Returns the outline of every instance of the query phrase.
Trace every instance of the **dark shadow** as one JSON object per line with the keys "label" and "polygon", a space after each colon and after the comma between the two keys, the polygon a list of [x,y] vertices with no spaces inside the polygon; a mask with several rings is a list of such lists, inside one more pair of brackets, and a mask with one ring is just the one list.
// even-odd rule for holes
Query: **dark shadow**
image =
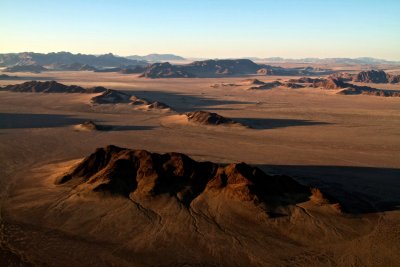
{"label": "dark shadow", "polygon": [[229,100],[223,100],[204,97],[196,95],[184,94],[175,92],[151,91],[139,91],[123,90],[117,89],[119,91],[152,101],[159,101],[164,103],[170,106],[176,111],[181,113],[185,112],[189,112],[199,110],[206,108],[223,110],[226,109],[228,110],[233,108],[214,107],[216,106],[225,105],[250,104],[256,104],[256,102],[252,102]]}
{"label": "dark shadow", "polygon": [[98,129],[101,131],[125,131],[144,130],[151,130],[157,128],[153,126],[130,126],[112,125],[98,125]]}
{"label": "dark shadow", "polygon": [[284,174],[292,177],[302,184],[312,187],[317,187],[327,194],[337,199],[347,213],[356,214],[400,210],[400,169],[392,168],[359,167],[347,166],[313,166],[291,165],[258,165],[257,167],[270,174]]}
{"label": "dark shadow", "polygon": [[[14,129],[37,128],[51,128],[68,126],[77,125],[89,120],[91,119],[83,118],[79,118],[73,117],[69,115],[57,114],[37,114],[15,113],[0,113],[0,129]],[[103,125],[99,122],[99,130],[110,131],[118,131],[141,130],[150,130],[154,128],[153,126],[142,126],[108,125]]]}
{"label": "dark shadow", "polygon": [[231,118],[235,121],[254,129],[271,129],[288,127],[297,126],[303,126],[322,125],[329,124],[331,123],[306,120],[288,119],[282,119],[260,118]]}

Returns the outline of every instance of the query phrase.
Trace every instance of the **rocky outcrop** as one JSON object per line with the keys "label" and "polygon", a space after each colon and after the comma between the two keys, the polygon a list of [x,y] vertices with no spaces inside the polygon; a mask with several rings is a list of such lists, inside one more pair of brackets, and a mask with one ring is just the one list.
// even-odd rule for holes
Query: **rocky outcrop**
{"label": "rocky outcrop", "polygon": [[126,94],[115,90],[109,89],[105,90],[101,95],[96,96],[91,99],[91,103],[96,104],[109,104],[126,103],[130,103],[131,101],[131,95]]}
{"label": "rocky outcrop", "polygon": [[203,125],[215,125],[228,124],[232,124],[237,123],[232,120],[233,119],[226,118],[216,113],[209,112],[205,111],[197,111],[193,112],[189,112],[185,114],[187,117],[189,122],[191,122]]}
{"label": "rocky outcrop", "polygon": [[366,86],[362,86],[350,85],[349,83],[349,87],[338,92],[338,94],[347,95],[361,95],[359,94],[366,95],[376,96],[391,97],[400,97],[400,91],[392,90],[377,89]]}
{"label": "rocky outcrop", "polygon": [[387,73],[382,70],[376,71],[378,70],[371,70],[369,71],[363,71],[354,76],[353,79],[354,82],[375,83],[399,83],[400,81],[400,75],[396,75],[390,74]]}
{"label": "rocky outcrop", "polygon": [[231,200],[250,201],[257,204],[265,202],[279,202],[283,204],[295,201],[306,200],[313,195],[309,188],[300,184],[289,176],[275,175],[267,175],[259,169],[243,163],[234,163],[226,165],[222,165],[210,162],[198,162],[181,153],[173,153],[159,154],[141,150],[127,149],[113,146],[98,149],[82,161],[69,172],[57,179],[56,184],[72,183],[93,192],[109,195],[150,199],[162,195],[171,196],[188,207],[195,198],[205,193],[226,195]]}
{"label": "rocky outcrop", "polygon": [[280,82],[278,81],[274,81],[272,82],[267,82],[257,86],[253,86],[248,89],[252,90],[265,90],[270,89],[284,85]]}
{"label": "rocky outcrop", "polygon": [[4,91],[21,92],[25,92],[48,93],[98,93],[106,91],[107,89],[103,87],[94,87],[85,89],[85,88],[75,85],[66,85],[59,83],[55,81],[47,81],[43,82],[39,81],[31,81],[20,84],[6,86],[0,89]]}
{"label": "rocky outcrop", "polygon": [[295,79],[291,79],[287,82],[294,83],[316,83],[321,82],[325,79],[318,78],[302,77],[300,78]]}
{"label": "rocky outcrop", "polygon": [[352,81],[354,76],[354,74],[349,73],[345,72],[341,72],[339,73],[335,73],[331,75],[330,76],[330,77],[335,79],[339,79],[343,81]]}
{"label": "rocky outcrop", "polygon": [[337,79],[329,77],[327,79],[312,83],[312,87],[317,88],[321,87],[324,89],[340,89],[348,87],[350,85],[345,83],[339,79]]}

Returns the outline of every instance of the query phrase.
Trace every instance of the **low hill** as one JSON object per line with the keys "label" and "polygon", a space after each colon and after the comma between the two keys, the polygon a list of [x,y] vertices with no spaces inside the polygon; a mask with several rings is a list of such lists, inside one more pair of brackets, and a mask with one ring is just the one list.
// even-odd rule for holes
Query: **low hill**
{"label": "low hill", "polygon": [[75,85],[66,85],[59,83],[55,81],[47,81],[43,82],[39,81],[30,81],[20,84],[10,85],[0,88],[1,91],[23,92],[46,93],[99,93],[107,90],[103,87],[98,87],[86,88],[88,89]]}

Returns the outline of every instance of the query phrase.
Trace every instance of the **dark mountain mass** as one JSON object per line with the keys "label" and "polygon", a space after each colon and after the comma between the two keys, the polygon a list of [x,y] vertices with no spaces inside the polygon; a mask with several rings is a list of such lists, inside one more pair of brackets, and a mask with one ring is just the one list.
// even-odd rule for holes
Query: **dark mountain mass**
{"label": "dark mountain mass", "polygon": [[197,77],[201,78],[214,77],[235,76],[256,75],[304,75],[327,74],[332,72],[330,71],[326,72],[326,71],[315,70],[312,68],[285,68],[266,65],[265,64],[259,65],[248,59],[224,59],[220,60],[212,60],[196,61],[189,64],[181,65],[173,65],[169,63],[154,63],[147,67],[145,71],[140,77],[157,78],[180,78]]}
{"label": "dark mountain mass", "polygon": [[216,60],[196,61],[186,65],[181,66],[187,71],[194,74],[198,77],[204,77],[224,75],[232,75],[251,74],[255,74],[260,67],[259,65],[250,60],[246,59],[239,59],[237,60]]}
{"label": "dark mountain mass", "polygon": [[221,194],[240,201],[250,201],[256,204],[264,203],[287,204],[295,201],[306,200],[313,194],[309,188],[298,183],[289,176],[276,175],[272,176],[266,174],[259,169],[250,166],[244,163],[236,163],[225,165],[221,165],[210,162],[198,162],[183,154],[175,153],[158,154],[142,150],[127,149],[114,146],[108,146],[104,148],[99,148],[68,173],[59,178],[56,183],[63,184],[74,180],[74,184],[79,183],[90,191],[126,197],[133,195],[137,198],[155,197],[159,195],[165,195],[173,197],[187,207],[197,197],[207,192],[212,192],[216,194]]}
{"label": "dark mountain mass", "polygon": [[73,54],[68,52],[64,52],[50,53],[46,54],[29,52],[22,53],[18,53],[0,54],[0,66],[4,67],[18,65],[34,65],[49,66],[66,65],[78,63],[85,65],[86,64],[97,68],[100,67],[117,67],[129,65],[135,65],[144,66],[148,63],[144,61],[134,60],[130,59],[113,55],[112,53],[97,56],[93,55],[77,54]]}
{"label": "dark mountain mass", "polygon": [[47,81],[43,82],[39,81],[31,81],[20,84],[6,86],[0,89],[0,90],[5,91],[20,92],[53,93],[99,93],[107,90],[103,87],[94,87],[85,89],[85,88],[75,85],[66,85],[59,83],[55,81]]}

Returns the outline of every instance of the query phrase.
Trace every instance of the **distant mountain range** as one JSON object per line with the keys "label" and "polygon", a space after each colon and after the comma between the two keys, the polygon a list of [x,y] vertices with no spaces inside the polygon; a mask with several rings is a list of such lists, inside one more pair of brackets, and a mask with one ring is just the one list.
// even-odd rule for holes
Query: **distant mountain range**
{"label": "distant mountain range", "polygon": [[273,63],[309,63],[332,64],[347,64],[351,65],[356,64],[372,65],[381,64],[400,64],[400,61],[391,61],[382,59],[378,59],[370,57],[348,58],[311,58],[293,59],[278,57],[261,58],[255,57],[247,57],[254,61],[259,61]]}
{"label": "distant mountain range", "polygon": [[248,59],[225,59],[223,60],[209,60],[197,61],[187,64],[171,64],[168,62],[158,63],[154,63],[148,66],[140,76],[140,77],[153,78],[188,78],[195,77],[199,78],[214,77],[236,76],[249,75],[322,75],[331,74],[334,72],[329,69],[323,69],[310,67],[290,68],[285,68],[263,64],[258,64]]}
{"label": "distant mountain range", "polygon": [[116,56],[110,53],[109,54],[99,55],[74,54],[67,52],[47,53],[49,54],[27,52],[17,53],[0,54],[0,67],[22,66],[31,65],[36,65],[49,67],[51,69],[56,69],[68,65],[77,64],[90,66],[96,68],[131,66],[145,66],[148,64],[146,61],[130,59],[124,57]]}
{"label": "distant mountain range", "polygon": [[181,61],[186,59],[182,57],[172,54],[148,54],[150,55],[140,56],[139,55],[127,56],[126,58],[134,60],[139,60],[152,62],[156,62],[175,61]]}

